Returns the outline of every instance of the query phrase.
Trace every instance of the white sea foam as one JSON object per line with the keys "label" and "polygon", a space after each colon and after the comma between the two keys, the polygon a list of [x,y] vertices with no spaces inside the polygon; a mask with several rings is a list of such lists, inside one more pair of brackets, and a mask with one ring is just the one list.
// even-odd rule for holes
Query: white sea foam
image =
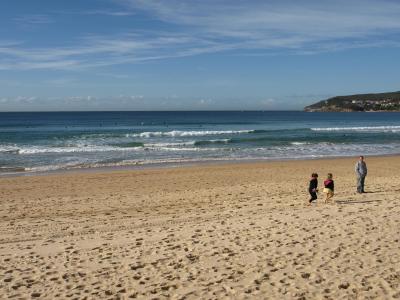
{"label": "white sea foam", "polygon": [[[200,151],[198,150],[209,151],[220,150],[220,148],[198,147],[197,146],[198,141],[177,142],[161,143],[145,143],[141,146],[122,147],[117,145],[92,145],[82,142],[76,141],[73,143],[69,143],[64,145],[50,146],[38,146],[36,145],[15,147],[17,146],[0,146],[0,153],[11,154],[29,155],[51,153],[78,153],[101,152],[108,152],[115,151],[119,152],[138,151],[178,151]],[[204,144],[224,143],[228,143],[229,139],[222,139],[220,140],[214,140],[200,141],[200,146],[204,141]]]}
{"label": "white sea foam", "polygon": [[316,131],[360,131],[369,132],[367,131],[376,132],[400,132],[400,126],[362,126],[358,127],[338,127],[318,128],[311,128],[311,130]]}
{"label": "white sea foam", "polygon": [[18,154],[19,152],[19,148],[15,146],[3,145],[1,146],[0,147],[0,153],[13,154]]}
{"label": "white sea foam", "polygon": [[240,156],[236,158],[234,157],[197,157],[193,158],[176,158],[154,159],[132,160],[124,160],[120,162],[116,163],[100,163],[92,164],[91,167],[104,167],[123,166],[140,165],[163,164],[178,163],[176,164],[185,163],[193,163],[207,161],[224,161],[241,160]]}
{"label": "white sea foam", "polygon": [[[211,139],[213,140],[208,140],[202,142],[215,143],[228,143],[232,140],[230,139]],[[199,141],[197,142],[201,142],[203,141]]]}
{"label": "white sea foam", "polygon": [[90,168],[90,165],[78,164],[79,163],[75,164],[64,164],[52,165],[48,165],[32,167],[25,168],[25,171],[28,172],[47,172],[51,171],[64,170],[86,168]]}
{"label": "white sea foam", "polygon": [[205,148],[191,147],[193,144],[184,145],[183,143],[178,144],[168,143],[164,143],[162,144],[145,144],[144,147],[124,147],[102,146],[71,147],[40,147],[36,146],[23,148],[18,149],[13,152],[22,155],[29,155],[51,153],[79,153],[102,152],[110,152],[114,151],[121,152],[130,152],[134,151],[138,152],[149,151],[166,151],[170,152],[197,151],[217,151],[221,148]]}
{"label": "white sea foam", "polygon": [[124,161],[110,163],[104,162],[91,163],[83,164],[84,163],[66,164],[50,165],[30,167],[25,168],[25,172],[44,172],[60,170],[75,169],[95,168],[110,167],[119,167],[141,165],[166,164],[177,163],[175,164],[188,163],[194,163],[204,161],[226,161],[239,159],[241,158],[228,158],[222,157],[218,158],[214,157],[208,158],[195,158],[178,158],[152,159],[122,160]]}
{"label": "white sea foam", "polygon": [[130,137],[139,137],[143,138],[158,137],[181,137],[202,136],[215,135],[234,134],[251,133],[256,131],[254,130],[241,130],[233,131],[235,130],[223,131],[185,131],[173,130],[175,131],[161,132],[145,132],[134,134],[128,134],[125,136]]}
{"label": "white sea foam", "polygon": [[93,146],[71,147],[47,147],[31,146],[33,147],[19,148],[19,154],[29,154],[52,153],[71,153],[96,152],[119,151],[133,151],[141,148],[138,147],[124,148],[119,147],[105,146]]}
{"label": "white sea foam", "polygon": [[[184,156],[180,154],[170,156],[169,154],[161,157],[151,157],[151,155],[142,155],[138,157],[131,156],[121,160],[112,162],[100,160],[96,161],[84,159],[76,161],[75,158],[73,161],[52,163],[47,165],[28,167],[24,170],[27,172],[36,172],[57,170],[82,168],[105,167],[139,165],[166,164],[194,163],[205,161],[223,161],[252,160],[268,160],[291,159],[311,159],[323,157],[339,157],[354,156],[361,153],[365,155],[382,154],[394,154],[399,153],[400,143],[386,144],[335,144],[323,142],[319,143],[296,145],[289,145],[277,147],[253,148],[240,149],[227,155],[222,153],[220,148],[205,148],[213,152],[196,152],[199,151],[204,151],[205,149],[195,148],[181,148],[167,147],[166,151],[172,151],[172,153],[179,151],[193,151],[193,153],[186,152]],[[143,148],[142,150],[148,151]]]}
{"label": "white sea foam", "polygon": [[189,142],[185,142],[167,143],[146,143],[145,142],[144,147],[156,148],[163,147],[178,147],[193,146],[195,145],[195,141],[191,141]]}
{"label": "white sea foam", "polygon": [[292,142],[289,144],[294,145],[307,145],[312,143],[306,142]]}

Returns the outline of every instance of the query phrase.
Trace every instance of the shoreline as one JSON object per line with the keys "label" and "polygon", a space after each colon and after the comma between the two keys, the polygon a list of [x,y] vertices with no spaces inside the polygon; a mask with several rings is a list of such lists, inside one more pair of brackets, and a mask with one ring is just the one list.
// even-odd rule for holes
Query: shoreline
{"label": "shoreline", "polygon": [[[78,174],[114,173],[115,172],[150,170],[176,169],[185,168],[208,166],[210,167],[217,166],[252,164],[266,164],[276,162],[304,162],[325,160],[356,159],[358,156],[328,156],[330,157],[325,157],[282,159],[260,159],[256,158],[252,159],[224,160],[225,159],[207,160],[202,161],[198,160],[189,162],[165,162],[157,163],[139,164],[115,166],[86,167],[80,168],[63,169],[40,171],[22,171],[23,168],[14,168],[17,169],[21,169],[13,173],[0,173],[0,179],[5,178],[24,177],[47,176],[57,175]],[[400,157],[400,153],[396,154],[386,154],[364,156],[368,158],[393,157]]]}

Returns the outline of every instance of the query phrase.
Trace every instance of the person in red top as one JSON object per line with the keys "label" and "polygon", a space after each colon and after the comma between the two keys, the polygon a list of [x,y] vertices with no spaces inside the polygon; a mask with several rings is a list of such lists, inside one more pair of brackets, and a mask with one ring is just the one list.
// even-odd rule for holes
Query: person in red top
{"label": "person in red top", "polygon": [[332,172],[327,174],[327,178],[324,182],[324,189],[323,191],[326,195],[325,203],[326,203],[331,200],[334,195],[334,184]]}

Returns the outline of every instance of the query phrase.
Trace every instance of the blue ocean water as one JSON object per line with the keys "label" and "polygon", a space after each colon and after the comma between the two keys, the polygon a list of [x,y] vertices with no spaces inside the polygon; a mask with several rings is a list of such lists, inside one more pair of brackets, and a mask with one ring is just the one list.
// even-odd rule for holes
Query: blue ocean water
{"label": "blue ocean water", "polygon": [[400,153],[400,113],[327,113],[248,111],[243,112],[233,111],[204,112],[62,112],[0,113],[0,172],[4,174],[16,172],[33,172],[66,169],[134,165],[145,165],[208,161],[306,159],[343,156],[393,154]]}

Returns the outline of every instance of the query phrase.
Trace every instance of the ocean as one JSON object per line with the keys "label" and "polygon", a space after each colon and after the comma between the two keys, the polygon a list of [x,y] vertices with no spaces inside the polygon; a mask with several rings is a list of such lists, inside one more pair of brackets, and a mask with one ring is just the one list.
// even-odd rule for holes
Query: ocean
{"label": "ocean", "polygon": [[21,113],[11,112],[0,112],[0,175],[19,174],[28,174],[58,170],[104,167],[175,165],[200,162],[305,159],[367,155],[400,154],[400,113],[314,113],[287,111],[191,111],[187,112],[28,112]]}

